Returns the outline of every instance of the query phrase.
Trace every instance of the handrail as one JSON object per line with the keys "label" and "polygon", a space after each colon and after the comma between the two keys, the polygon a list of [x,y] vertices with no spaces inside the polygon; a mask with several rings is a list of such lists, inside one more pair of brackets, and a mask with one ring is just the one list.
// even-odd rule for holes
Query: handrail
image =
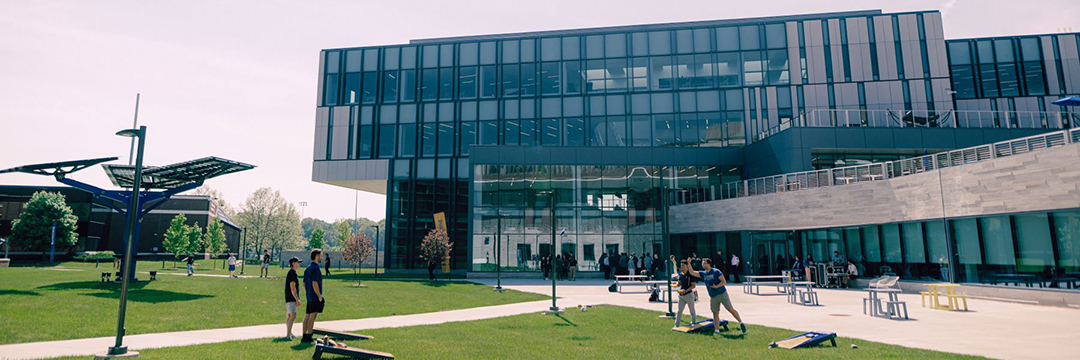
{"label": "handrail", "polygon": [[759,141],[792,127],[859,127],[926,128],[940,127],[949,128],[1052,128],[1059,129],[1077,121],[1066,118],[1066,114],[1060,111],[954,110],[935,111],[927,110],[847,109],[810,109],[800,113],[796,116],[753,135],[753,140]]}
{"label": "handrail", "polygon": [[718,200],[737,198],[783,192],[796,191],[829,186],[839,186],[868,181],[877,181],[916,174],[932,170],[969,164],[1072,144],[1080,144],[1080,128],[1058,131],[961,149],[954,150],[900,160],[820,170],[807,171],[775,175],[726,183],[721,185]]}

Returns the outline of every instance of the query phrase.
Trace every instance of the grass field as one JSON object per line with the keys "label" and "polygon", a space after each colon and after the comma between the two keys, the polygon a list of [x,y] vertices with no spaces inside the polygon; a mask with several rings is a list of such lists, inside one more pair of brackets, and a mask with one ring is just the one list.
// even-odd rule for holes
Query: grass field
{"label": "grass field", "polygon": [[[732,359],[862,359],[866,358],[885,359],[966,359],[975,357],[908,348],[840,337],[836,348],[826,345],[822,347],[790,350],[767,347],[770,342],[798,335],[795,331],[751,325],[748,334],[743,335],[736,329],[719,335],[678,333],[670,330],[671,320],[657,319],[657,312],[614,306],[598,306],[587,312],[570,311],[560,316],[530,314],[476,321],[450,323],[420,327],[410,327],[367,330],[359,332],[374,336],[373,340],[347,342],[351,346],[392,353],[399,359]],[[141,350],[141,357],[156,359],[309,359],[313,352],[313,346],[279,338],[228,342],[213,344]],[[324,356],[324,359],[341,359],[334,356]],[[857,344],[859,349],[851,349],[850,344]]]}
{"label": "grass field", "polygon": [[[0,269],[0,344],[107,336],[115,335],[116,320],[120,283],[100,283],[100,271],[111,270],[111,263],[95,268],[93,263],[70,262],[51,267],[17,267]],[[284,319],[284,282],[280,279],[209,277],[193,277],[159,274],[156,281],[133,283],[130,287],[126,326],[128,334],[138,334],[277,323]],[[339,272],[332,277],[324,278],[325,292],[330,311],[319,317],[325,320],[376,317],[485,306],[545,299],[539,295],[511,291],[494,297],[489,287],[471,283],[457,282],[400,281],[364,279],[365,287],[357,288],[350,273]],[[142,262],[138,267],[141,272],[155,267],[153,262]],[[400,301],[408,298],[424,301]]]}

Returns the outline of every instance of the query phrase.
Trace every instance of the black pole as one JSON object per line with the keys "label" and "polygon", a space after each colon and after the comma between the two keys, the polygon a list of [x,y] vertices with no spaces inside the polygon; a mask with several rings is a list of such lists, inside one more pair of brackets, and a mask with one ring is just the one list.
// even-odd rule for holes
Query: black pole
{"label": "black pole", "polygon": [[246,228],[245,226],[242,230],[241,262],[241,270],[240,275],[244,275],[244,266],[246,263],[245,256],[246,258]]}
{"label": "black pole", "polygon": [[378,225],[372,225],[374,226],[376,230],[375,245],[375,261],[374,276],[378,276],[378,266],[379,254],[378,249],[379,239],[380,229]]}
{"label": "black pole", "polygon": [[[667,188],[665,185],[666,179],[663,178],[663,174],[661,174],[661,186],[663,222],[662,225],[663,240],[667,243],[669,251],[671,246],[669,230],[669,216],[670,218],[668,203],[669,201]],[[668,297],[668,312],[662,316],[665,317],[675,317],[672,306],[671,283],[672,268],[673,264],[669,264],[667,259],[665,263],[667,277]],[[670,259],[671,255],[670,253],[668,258]]]}
{"label": "black pole", "polygon": [[141,211],[139,193],[142,177],[142,169],[146,130],[146,126],[140,126],[136,135],[138,139],[138,148],[134,171],[132,191],[130,196],[127,214],[127,240],[125,247],[122,273],[123,275],[120,295],[115,345],[108,350],[109,355],[121,355],[129,353],[127,347],[123,345],[123,338],[125,331],[124,325],[125,321],[127,294],[131,275],[133,271],[132,263],[136,234],[135,234],[140,212]]}
{"label": "black pole", "polygon": [[[555,209],[556,199],[556,192],[553,188],[551,191],[551,238],[552,242],[551,247],[551,260],[553,263],[557,255],[556,250],[557,245],[556,242],[556,213]],[[560,311],[556,302],[556,279],[557,277],[554,273],[555,269],[553,268],[551,276],[552,284],[552,305],[549,310],[554,313],[559,313]]]}
{"label": "black pole", "polygon": [[502,214],[497,214],[497,228],[495,249],[496,255],[497,285],[494,291],[503,292],[503,288],[501,286],[501,251],[500,253],[501,245],[501,224]]}

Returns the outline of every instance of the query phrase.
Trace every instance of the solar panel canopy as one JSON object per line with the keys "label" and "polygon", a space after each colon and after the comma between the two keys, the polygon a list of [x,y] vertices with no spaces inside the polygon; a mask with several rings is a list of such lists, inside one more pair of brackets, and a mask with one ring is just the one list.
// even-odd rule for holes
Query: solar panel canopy
{"label": "solar panel canopy", "polygon": [[[215,157],[207,157],[159,167],[149,166],[144,166],[142,172],[142,182],[140,187],[146,189],[169,189],[227,174],[253,169],[253,165]],[[135,167],[131,165],[121,165],[107,164],[103,167],[113,184],[122,188],[131,188],[134,184],[134,173]]]}

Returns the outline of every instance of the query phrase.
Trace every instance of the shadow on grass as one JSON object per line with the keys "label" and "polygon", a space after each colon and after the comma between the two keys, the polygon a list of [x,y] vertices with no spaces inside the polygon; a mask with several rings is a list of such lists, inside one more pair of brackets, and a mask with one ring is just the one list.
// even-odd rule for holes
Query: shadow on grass
{"label": "shadow on grass", "polygon": [[569,326],[575,327],[579,326],[577,325],[568,319],[566,318],[561,314],[556,314],[554,315],[566,323],[555,323],[554,326]]}
{"label": "shadow on grass", "polygon": [[[141,281],[139,282],[129,283],[128,300],[136,302],[155,303],[160,303],[195,300],[203,298],[213,297],[213,295],[193,294],[164,290],[150,289],[144,289],[150,282]],[[83,295],[103,298],[118,299],[120,296],[121,284],[112,282],[86,281],[79,282],[69,282],[47,285],[38,287],[38,289],[51,290],[97,290],[97,292],[81,294]]]}
{"label": "shadow on grass", "polygon": [[421,283],[426,286],[433,287],[443,287],[447,286],[451,284],[450,282],[442,281],[425,281]]}
{"label": "shadow on grass", "polygon": [[31,296],[41,296],[41,294],[37,292],[33,291],[18,290],[10,289],[0,290],[0,296],[8,295]]}
{"label": "shadow on grass", "polygon": [[732,333],[721,333],[720,336],[726,339],[743,339],[745,338],[745,334],[741,333],[734,334]]}
{"label": "shadow on grass", "polygon": [[284,337],[278,337],[280,338],[275,338],[271,341],[274,343],[288,342],[292,342],[294,340]]}
{"label": "shadow on grass", "polygon": [[297,351],[310,349],[314,347],[314,343],[307,343],[301,342],[297,344],[290,347],[292,348],[292,349]]}

